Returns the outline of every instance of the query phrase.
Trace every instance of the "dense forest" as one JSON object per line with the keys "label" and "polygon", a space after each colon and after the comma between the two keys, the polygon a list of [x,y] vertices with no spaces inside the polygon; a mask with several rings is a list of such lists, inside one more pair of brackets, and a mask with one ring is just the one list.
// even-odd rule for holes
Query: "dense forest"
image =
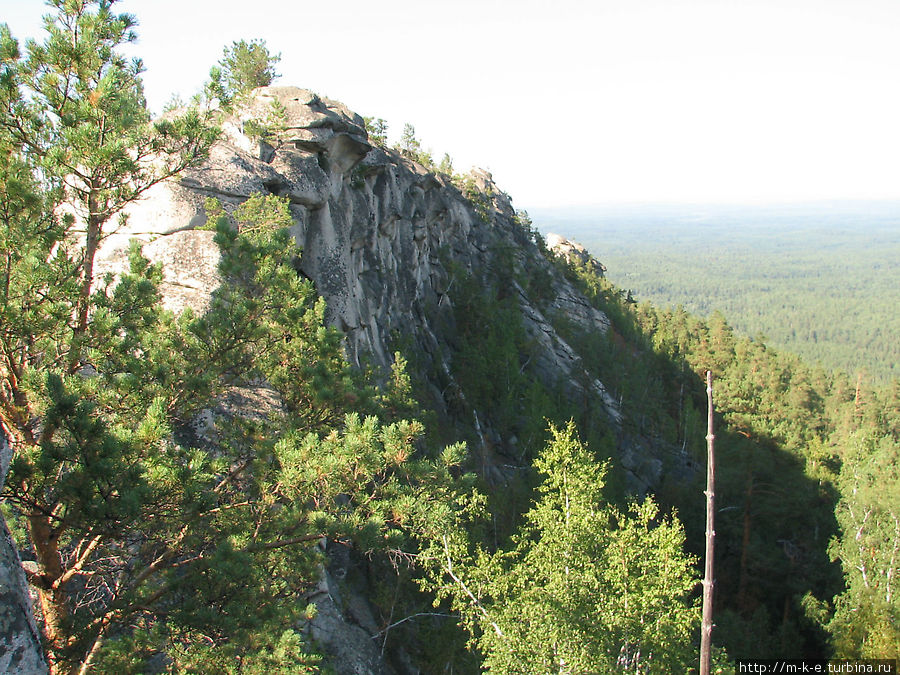
{"label": "dense forest", "polygon": [[[353,560],[341,589],[361,589],[380,627],[365,639],[412,673],[687,673],[696,671],[699,625],[699,573],[704,531],[705,372],[714,373],[719,461],[715,660],[717,672],[726,673],[735,657],[900,657],[900,605],[895,588],[900,557],[900,383],[883,377],[880,384],[822,368],[733,329],[722,313],[699,314],[639,302],[606,278],[598,265],[551,251],[525,212],[516,214],[514,235],[489,252],[490,265],[475,270],[445,261],[448,310],[430,324],[453,348],[449,370],[429,373],[411,335],[396,334],[391,368],[350,366],[313,282],[298,272],[289,203],[275,194],[253,194],[231,213],[211,198],[204,207],[218,249],[220,284],[204,313],[172,314],[161,305],[162,270],[132,245],[128,269],[101,277],[92,271],[98,247],[125,208],[157,184],[202,161],[219,136],[219,126],[255,87],[271,83],[273,58],[260,41],[233,43],[194,102],[152,121],[142,96],[139,65],[121,57],[121,46],[133,40],[134,18],[114,13],[112,0],[58,0],[44,42],[20,46],[4,25],[0,37],[0,263],[0,425],[14,453],[1,503],[34,595],[44,650],[52,673],[341,673],[341,664],[311,637],[318,588],[336,547]],[[588,383],[600,381],[622,417],[613,420],[605,398],[544,380],[536,366],[541,346],[524,328],[526,303],[564,336]],[[611,321],[607,331],[587,330],[552,304],[562,287],[576,289]],[[238,393],[263,390],[267,396],[251,414],[224,413],[201,435],[196,419]],[[492,199],[471,182],[455,187],[483,227],[499,226]],[[659,461],[654,483],[635,491],[623,466],[626,453]],[[502,459],[490,454],[482,429],[516,442]]]}
{"label": "dense forest", "polygon": [[[723,597],[719,598],[716,637],[734,655],[746,657],[824,654],[828,640],[837,655],[892,655],[897,653],[893,603],[894,547],[898,545],[893,489],[900,415],[900,388],[896,379],[887,388],[873,389],[847,377],[804,364],[798,357],[775,350],[760,341],[737,335],[719,312],[704,320],[681,309],[658,310],[648,303],[632,304],[626,293],[607,282],[585,279],[610,314],[619,317],[618,329],[632,330],[644,357],[628,359],[620,381],[622,396],[631,397],[630,409],[657,411],[657,418],[641,431],[658,434],[702,460],[700,373],[711,369],[717,381],[717,408],[727,427],[716,434],[719,459],[717,536],[724,547],[716,574]],[[663,502],[678,507],[695,551],[700,550],[702,520],[697,502],[688,495],[701,487],[671,480],[659,490]],[[655,393],[646,385],[657,377],[662,385]],[[637,365],[646,358],[655,365]]]}
{"label": "dense forest", "polygon": [[654,205],[551,210],[531,213],[546,231],[551,230],[580,241],[607,266],[609,277],[619,285],[661,307],[680,305],[704,317],[719,309],[743,335],[764,335],[770,343],[803,356],[808,361],[886,384],[900,369],[900,317],[894,309],[900,305],[900,205],[890,202],[837,202],[770,206],[722,206]]}

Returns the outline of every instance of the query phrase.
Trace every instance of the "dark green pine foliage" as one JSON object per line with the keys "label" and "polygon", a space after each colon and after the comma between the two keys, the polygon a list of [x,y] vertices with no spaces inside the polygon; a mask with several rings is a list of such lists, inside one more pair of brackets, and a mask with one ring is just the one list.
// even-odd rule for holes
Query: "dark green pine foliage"
{"label": "dark green pine foliage", "polygon": [[206,93],[209,98],[216,100],[225,107],[229,107],[240,98],[256,88],[270,85],[279,75],[276,68],[281,59],[281,54],[271,54],[264,40],[257,39],[252,41],[241,40],[233,42],[231,46],[224,48],[222,57],[216,66],[211,69]]}
{"label": "dark green pine foliage", "polygon": [[[132,272],[102,284],[92,296],[91,331],[108,337],[88,353],[91,369],[68,376],[34,374],[42,388],[29,393],[41,404],[42,424],[55,433],[36,448],[18,448],[4,497],[27,519],[47,510],[58,515],[51,521],[62,570],[53,596],[64,616],[57,627],[62,644],[52,652],[55,672],[66,672],[86,662],[105,672],[139,672],[150,657],[164,650],[178,669],[230,673],[237,663],[248,673],[280,650],[291,655],[290,668],[312,668],[317,661],[291,626],[315,613],[300,600],[318,576],[319,554],[313,544],[324,536],[355,542],[364,550],[402,550],[418,538],[434,537],[452,515],[458,481],[450,475],[463,455],[452,448],[433,462],[415,458],[423,426],[414,420],[384,424],[348,410],[375,410],[404,394],[357,386],[340,354],[338,334],[322,325],[322,302],[293,269],[287,203],[273,197],[255,197],[237,209],[235,225],[221,216],[217,231],[224,283],[204,317],[173,317],[159,309],[157,286],[161,273],[132,249]],[[226,415],[210,430],[216,450],[190,442],[185,425],[200,407],[214,405],[214,397],[253,387],[265,379],[284,405],[273,405],[267,418]]]}
{"label": "dark green pine foliage", "polygon": [[[452,513],[457,451],[433,462],[416,459],[422,426],[413,420],[382,423],[372,416],[383,405],[399,411],[408,407],[404,392],[381,389],[354,376],[340,354],[338,335],[322,324],[323,305],[295,271],[286,204],[272,198],[251,199],[237,212],[237,223],[219,223],[223,286],[205,317],[173,316],[159,307],[161,271],[132,247],[129,269],[116,277],[94,278],[95,252],[124,209],[149,189],[202,157],[217,134],[195,110],[163,122],[150,122],[141,91],[139,64],[125,61],[118,48],[133,39],[134,18],[113,13],[114,1],[54,2],[44,44],[29,43],[24,58],[5,26],[0,39],[3,61],[0,77],[0,241],[2,245],[2,304],[0,308],[0,422],[15,454],[3,492],[4,507],[21,532],[52,672],[142,672],[148,659],[164,651],[175,669],[209,672],[265,672],[270,666],[302,672],[316,661],[293,628],[310,613],[298,599],[319,574],[315,541],[329,535],[359,542],[363,550],[406,547],[409,536],[426,536]],[[199,439],[189,429],[197,413],[265,380],[276,397],[268,416],[225,415]]]}
{"label": "dark green pine foliage", "polygon": [[324,329],[325,305],[310,283],[301,279],[292,265],[292,258],[279,255],[278,251],[291,251],[294,245],[286,228],[292,222],[286,201],[257,195],[250,198],[235,211],[236,228],[228,225],[219,205],[212,201],[207,203],[209,222],[221,221],[215,238],[224,251],[220,266],[225,284],[213,297],[211,311],[199,320],[205,340],[216,353],[231,354],[235,371],[257,369],[265,373],[268,382],[279,390],[290,414],[301,419],[311,430],[334,427],[347,408],[374,412],[372,397],[356,383],[357,374],[341,356],[339,332]]}
{"label": "dark green pine foliage", "polygon": [[[582,435],[603,461],[614,453],[614,435],[603,402],[591,394],[592,381],[578,382],[585,394],[574,401],[565,391],[563,383],[548,383],[536,367],[540,348],[525,330],[520,304],[519,288],[543,301],[551,291],[540,284],[552,285],[552,267],[533,270],[525,265],[512,246],[497,246],[492,252],[487,269],[470,272],[448,261],[453,322],[441,326],[453,348],[451,367],[453,380],[444,384],[448,393],[450,413],[471,429],[475,418],[481,426],[495,430],[501,439],[499,444],[472,434],[467,437],[473,457],[473,467],[484,472],[484,466],[502,464],[513,468],[502,488],[487,490],[491,505],[494,540],[501,541],[514,532],[529,504],[537,479],[531,463],[548,441],[548,421],[560,426],[574,418]],[[612,466],[607,480],[610,498],[622,498],[621,473]],[[585,358],[591,358],[595,352],[584,349]],[[561,318],[554,318],[558,327],[566,321]]]}
{"label": "dark green pine foliage", "polygon": [[[195,111],[154,125],[146,112],[139,75],[141,63],[127,61],[117,50],[134,39],[134,17],[113,13],[114,2],[55,2],[45,23],[46,40],[27,43],[24,57],[5,24],[0,31],[0,48],[3,58],[0,98],[0,145],[9,160],[2,176],[4,261],[3,320],[0,329],[0,421],[16,455],[8,485],[22,511],[39,569],[31,579],[39,595],[52,667],[66,659],[71,606],[67,587],[81,579],[84,560],[92,555],[100,540],[121,528],[116,509],[133,515],[133,494],[143,490],[141,472],[129,462],[119,462],[128,447],[151,446],[162,431],[161,405],[149,394],[139,402],[109,390],[119,378],[127,389],[137,374],[136,357],[123,354],[96,378],[111,340],[138,341],[160,320],[148,307],[154,303],[153,271],[138,264],[122,290],[105,289],[95,296],[94,260],[98,246],[123,209],[156,184],[202,158],[216,134]],[[74,529],[85,537],[68,552],[63,548]],[[85,518],[100,518],[93,527],[81,529]],[[69,462],[76,458],[79,466],[70,470]],[[124,297],[130,286],[135,297]]]}

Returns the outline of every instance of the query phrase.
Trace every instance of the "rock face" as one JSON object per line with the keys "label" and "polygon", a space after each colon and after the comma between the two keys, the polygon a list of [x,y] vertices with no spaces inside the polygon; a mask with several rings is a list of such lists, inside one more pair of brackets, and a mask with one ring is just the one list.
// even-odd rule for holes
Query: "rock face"
{"label": "rock face", "polygon": [[[587,331],[605,332],[610,324],[606,316],[595,309],[558,273],[538,249],[531,232],[520,225],[510,199],[495,186],[490,175],[476,170],[467,180],[478,195],[476,204],[447,176],[433,173],[395,151],[370,145],[362,118],[340,104],[295,87],[269,87],[257,90],[252,100],[223,126],[223,136],[204,165],[185,173],[179,180],[159,185],[129,211],[127,225],[107,240],[97,265],[102,270],[120,269],[131,237],[145,242],[145,255],[165,268],[164,298],[169,308],[202,311],[219,281],[215,271],[218,253],[210,232],[198,228],[206,222],[204,199],[215,196],[229,212],[254,193],[270,193],[288,198],[294,222],[293,235],[302,249],[300,266],[327,302],[329,322],[345,333],[347,356],[358,364],[363,359],[385,367],[393,361],[393,335],[404,334],[426,372],[441,373],[452,381],[452,351],[439,327],[453,323],[452,288],[456,269],[481,277],[488,270],[504,263],[497,251],[511,250],[520,269],[542,269],[550,281],[549,299],[538,307],[511,274],[509,292],[519,299],[527,335],[538,346],[532,367],[547,384],[581,398],[586,388],[600,397],[613,424],[620,420],[620,412],[600,381],[586,376],[577,354],[554,329],[549,314],[560,312]],[[323,575],[318,602],[319,615],[312,625],[312,635],[332,653],[337,671],[356,674],[389,672],[372,637],[374,628],[345,608],[354,604],[339,596],[329,574]],[[497,434],[475,412],[470,423],[486,444],[496,445]],[[251,132],[275,115],[280,130],[261,139]],[[433,406],[439,410],[450,406],[440,393],[448,388],[435,383]],[[500,469],[488,467],[497,480],[503,481]]]}
{"label": "rock face", "polygon": [[601,276],[605,275],[606,269],[601,263],[591,256],[589,252],[581,245],[576,242],[567,239],[559,234],[549,233],[546,238],[546,243],[549,250],[575,264],[588,267],[591,271]]}
{"label": "rock face", "polygon": [[[499,190],[488,173],[475,171],[470,180],[483,197],[477,208],[447,176],[432,173],[396,152],[370,145],[362,118],[340,104],[296,87],[260,88],[238,116],[224,124],[224,136],[204,165],[185,173],[179,181],[161,184],[130,210],[127,225],[108,238],[98,261],[99,270],[114,270],[123,266],[129,238],[144,240],[146,256],[165,265],[164,299],[169,307],[201,310],[218,281],[215,269],[218,254],[210,232],[195,228],[205,223],[204,199],[215,196],[230,211],[253,193],[271,193],[288,198],[295,224],[293,233],[302,250],[300,266],[328,303],[328,320],[345,333],[348,357],[357,364],[364,357],[381,366],[392,362],[391,336],[399,332],[414,338],[416,348],[437,370],[447,372],[450,355],[434,325],[452,320],[450,264],[478,276],[499,263],[497,250],[511,247],[523,267],[549,269],[553,266],[540,254],[529,233],[519,226],[510,198]],[[585,329],[604,332],[610,323],[565,280],[555,274],[550,303],[539,309],[514,280],[510,291],[520,295],[527,334],[541,345],[536,366],[544,380],[570,389],[584,386],[575,353],[552,327],[544,312],[562,312]],[[254,120],[263,120],[280,110],[280,131],[263,141],[244,134]],[[600,381],[586,385],[603,397],[610,417],[616,421],[621,415]]]}
{"label": "rock face", "polygon": [[[49,672],[43,656],[39,634],[35,624],[31,601],[17,550],[5,522],[0,517],[0,672],[18,675],[31,675]],[[11,457],[11,449],[5,438],[0,434],[0,487],[4,484]]]}

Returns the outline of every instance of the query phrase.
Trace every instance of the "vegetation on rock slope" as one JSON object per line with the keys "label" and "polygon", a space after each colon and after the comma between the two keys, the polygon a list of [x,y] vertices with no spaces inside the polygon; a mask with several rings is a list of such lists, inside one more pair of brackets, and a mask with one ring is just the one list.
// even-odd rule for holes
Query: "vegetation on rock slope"
{"label": "vegetation on rock slope", "polygon": [[[616,330],[634,337],[624,348],[612,334],[606,341],[609,362],[622,364],[617,388],[640,434],[650,434],[700,462],[704,452],[700,416],[704,402],[700,374],[709,369],[715,374],[718,412],[722,418],[717,436],[719,485],[717,489],[718,595],[715,641],[726,646],[732,656],[749,658],[824,655],[897,657],[896,600],[893,590],[897,559],[890,553],[900,546],[892,488],[894,472],[889,463],[900,439],[900,388],[896,379],[890,386],[875,390],[842,374],[809,367],[791,354],[779,353],[763,343],[736,335],[719,313],[704,321],[680,309],[660,311],[647,303],[628,302],[626,294],[583,269],[569,269],[595,300],[616,318]],[[661,503],[679,506],[692,550],[701,551],[703,522],[697,495],[702,488],[699,475],[693,484],[666,478],[657,492]]]}

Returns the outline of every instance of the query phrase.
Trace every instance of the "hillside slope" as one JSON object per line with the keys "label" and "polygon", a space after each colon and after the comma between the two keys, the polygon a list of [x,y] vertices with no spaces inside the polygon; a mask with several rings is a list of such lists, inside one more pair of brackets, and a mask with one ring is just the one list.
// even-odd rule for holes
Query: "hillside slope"
{"label": "hillside slope", "polygon": [[[222,307],[242,296],[225,292],[223,235],[237,237],[249,221],[212,218],[220,207],[232,216],[259,194],[287,199],[291,234],[300,247],[281,280],[310,279],[327,305],[325,320],[340,331],[344,355],[354,368],[383,383],[409,376],[412,393],[397,409],[425,421],[427,430],[412,454],[434,458],[445,445],[467,441],[466,453],[451,473],[476,475],[488,515],[474,530],[490,551],[505,551],[536,499],[541,474],[534,464],[555,428],[570,423],[586,442],[590,483],[606,482],[603,498],[618,505],[648,494],[683,521],[688,553],[702,552],[705,394],[699,374],[711,369],[716,376],[720,454],[717,640],[734,657],[829,655],[828,616],[838,606],[844,583],[828,546],[839,536],[837,475],[853,444],[897,437],[896,392],[875,392],[813,369],[758,342],[740,337],[717,315],[707,322],[684,312],[639,305],[604,277],[605,267],[575,243],[559,237],[547,243],[484,171],[460,177],[435,173],[403,153],[371,142],[363,119],[341,104],[294,87],[259,88],[238,111],[222,120],[223,134],[206,162],[149,191],[145,199],[127,208],[127,221],[103,240],[95,271],[123,278],[131,239],[142,243],[144,256],[162,265],[160,291],[168,309],[233,319]],[[482,664],[457,625],[459,616],[414,585],[415,567],[312,529],[299,539],[316,542],[316,569],[291,569],[303,582],[290,590],[318,608],[302,618],[303,627],[338,673],[478,672]],[[200,456],[217,457],[230,441],[215,432],[217,422],[248,421],[245,442],[284,415],[285,402],[252,362],[236,373],[231,362],[218,377],[220,397],[190,420],[178,419],[169,452],[181,445]],[[276,449],[303,434],[317,453],[361,452],[336,472],[353,474],[369,447],[341,441],[346,428],[360,426],[337,417],[324,426],[300,426],[270,440]],[[287,350],[301,335],[275,321],[276,332],[263,335]],[[256,461],[252,453],[213,477],[220,487]],[[201,542],[208,549],[180,551],[186,565],[219,551],[217,542]],[[209,503],[210,514],[248,505],[252,486],[228,504]],[[369,414],[359,398],[349,397],[337,408],[342,413]],[[323,470],[310,455],[299,455],[298,472]],[[350,499],[340,489],[331,499],[340,512]],[[5,635],[30,639],[20,620]],[[211,335],[218,327],[191,325],[191,335]],[[666,519],[648,515],[647,529],[655,532]],[[72,379],[90,382],[88,363]],[[416,555],[402,549],[393,553],[408,564]],[[254,352],[284,360],[289,351]],[[276,512],[262,501],[260,520]],[[316,370],[316,351],[301,366]],[[394,509],[391,522],[403,520],[403,509]],[[126,653],[131,626],[120,636]],[[430,484],[403,480],[410,489]],[[267,289],[248,285],[261,298]],[[272,542],[242,551],[267,550]],[[515,619],[516,605],[503,609]]]}

